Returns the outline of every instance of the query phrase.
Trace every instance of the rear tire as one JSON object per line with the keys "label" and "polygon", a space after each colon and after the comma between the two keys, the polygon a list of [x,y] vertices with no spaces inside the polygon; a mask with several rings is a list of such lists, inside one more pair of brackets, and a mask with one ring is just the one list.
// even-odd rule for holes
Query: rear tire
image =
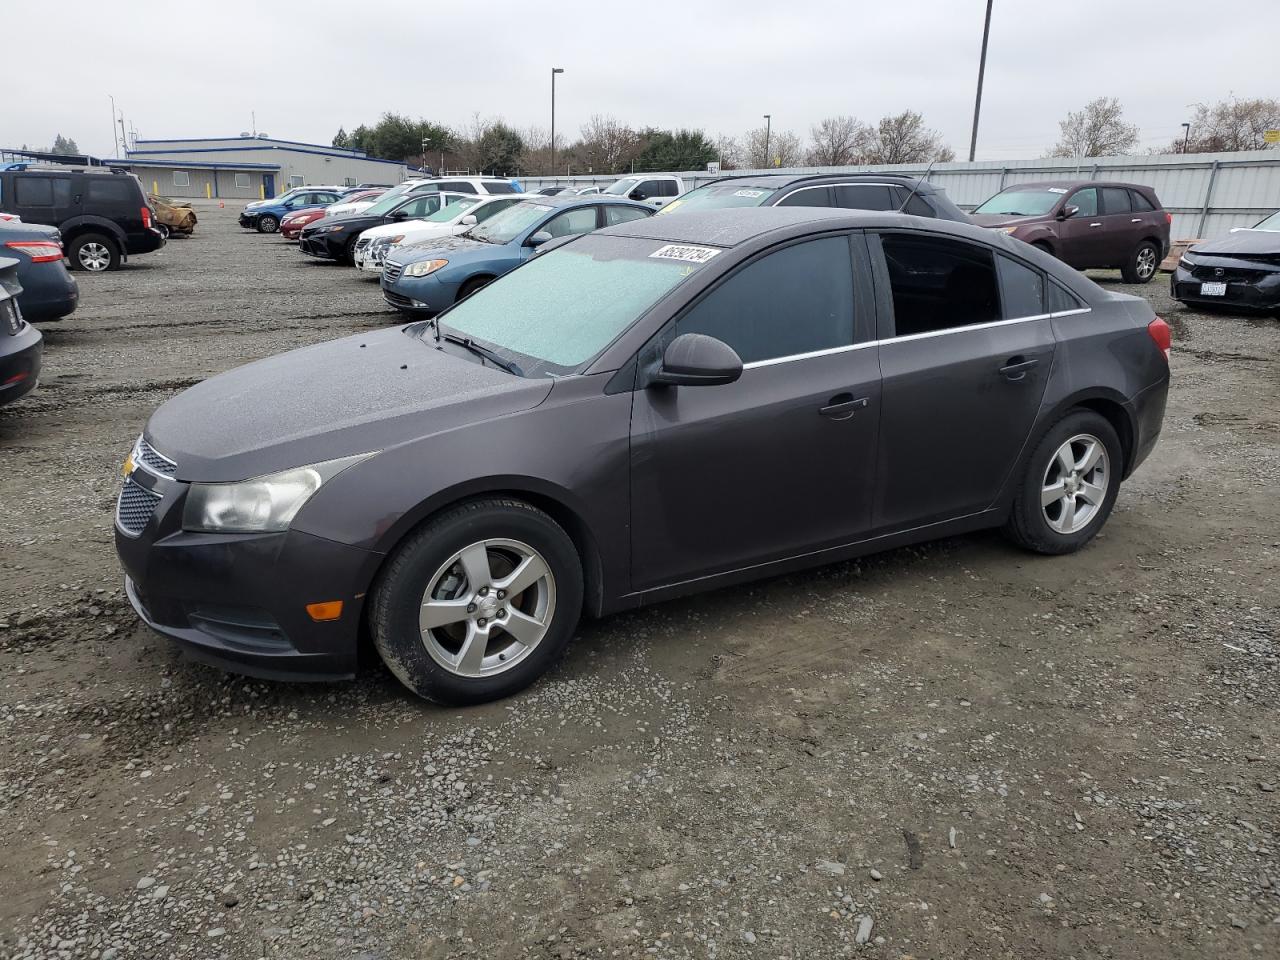
{"label": "rear tire", "polygon": [[115,242],[106,235],[95,233],[84,233],[79,235],[72,241],[67,254],[72,269],[93,272],[103,272],[117,269],[120,264],[120,251]]}
{"label": "rear tire", "polygon": [[1118,494],[1123,466],[1123,449],[1111,423],[1094,411],[1076,407],[1046,431],[1025,464],[1004,533],[1015,543],[1034,552],[1053,555],[1075,552],[1095,536],[1108,519]]}
{"label": "rear tire", "polygon": [[167,225],[161,223],[156,225],[156,228],[162,238],[167,241],[169,239],[171,231]]}
{"label": "rear tire", "polygon": [[1159,251],[1155,243],[1144,239],[1131,254],[1128,260],[1122,267],[1122,276],[1125,282],[1133,284],[1149,282],[1156,274],[1159,264]]}
{"label": "rear tire", "polygon": [[257,229],[259,233],[271,234],[277,232],[279,225],[279,219],[272,215],[264,215],[257,220]]}
{"label": "rear tire", "polygon": [[369,615],[370,632],[381,658],[403,684],[418,695],[438,703],[467,704],[491,701],[522,690],[547,671],[566,647],[579,620],[583,596],[582,564],[572,540],[552,518],[523,501],[493,498],[460,504],[430,521],[396,549],[373,590]]}

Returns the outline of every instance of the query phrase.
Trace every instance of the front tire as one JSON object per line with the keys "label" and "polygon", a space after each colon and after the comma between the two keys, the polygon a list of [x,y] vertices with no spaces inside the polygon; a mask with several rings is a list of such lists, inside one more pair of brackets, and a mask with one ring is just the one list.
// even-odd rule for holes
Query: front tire
{"label": "front tire", "polygon": [[483,287],[493,281],[494,277],[476,277],[469,280],[460,288],[456,302],[461,302]]}
{"label": "front tire", "polygon": [[1128,260],[1122,267],[1122,276],[1125,282],[1133,284],[1149,282],[1156,274],[1159,264],[1159,250],[1154,242],[1147,240],[1141,242],[1131,254]]}
{"label": "front tire", "polygon": [[259,218],[257,222],[257,229],[259,233],[271,234],[277,232],[279,225],[279,219],[271,215],[264,215]]}
{"label": "front tire", "polygon": [[582,564],[572,540],[551,517],[521,500],[487,499],[459,505],[429,522],[396,550],[374,589],[369,615],[371,635],[382,659],[406,687],[426,699],[445,704],[472,704],[498,699],[522,690],[549,669],[569,642],[581,613],[583,592]]}
{"label": "front tire", "polygon": [[1053,555],[1075,552],[1095,536],[1107,520],[1118,494],[1123,464],[1123,451],[1114,427],[1103,416],[1091,410],[1074,409],[1046,431],[1026,463],[1005,529],[1006,535],[1018,545],[1035,552]]}
{"label": "front tire", "polygon": [[120,251],[114,241],[105,235],[94,233],[86,233],[78,236],[73,240],[68,251],[68,257],[72,269],[83,270],[90,272],[103,272],[117,269],[120,264]]}

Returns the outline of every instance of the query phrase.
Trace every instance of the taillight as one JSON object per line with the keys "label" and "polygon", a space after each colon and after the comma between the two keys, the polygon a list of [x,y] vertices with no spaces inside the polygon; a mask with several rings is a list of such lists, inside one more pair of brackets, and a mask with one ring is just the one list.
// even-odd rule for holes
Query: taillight
{"label": "taillight", "polygon": [[1148,333],[1168,361],[1170,355],[1172,338],[1171,329],[1165,321],[1158,316],[1147,325]]}
{"label": "taillight", "polygon": [[60,244],[52,241],[9,241],[4,244],[5,248],[13,249],[26,254],[34,262],[38,263],[42,262],[61,261],[64,255]]}
{"label": "taillight", "polygon": [[141,208],[141,215],[144,228],[149,229],[152,225],[151,210],[145,206]]}
{"label": "taillight", "polygon": [[1166,211],[1165,216],[1167,225],[1172,225],[1173,215]]}

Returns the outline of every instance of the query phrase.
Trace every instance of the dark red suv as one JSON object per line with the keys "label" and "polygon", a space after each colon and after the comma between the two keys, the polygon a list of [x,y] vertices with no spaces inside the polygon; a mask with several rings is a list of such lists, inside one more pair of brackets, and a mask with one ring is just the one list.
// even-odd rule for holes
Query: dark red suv
{"label": "dark red suv", "polygon": [[1077,268],[1121,268],[1126,283],[1148,283],[1169,251],[1171,215],[1163,209],[1153,189],[1144,185],[1094,181],[1049,181],[1012,185],[986,201],[970,214],[974,223],[1000,231],[1041,248]]}

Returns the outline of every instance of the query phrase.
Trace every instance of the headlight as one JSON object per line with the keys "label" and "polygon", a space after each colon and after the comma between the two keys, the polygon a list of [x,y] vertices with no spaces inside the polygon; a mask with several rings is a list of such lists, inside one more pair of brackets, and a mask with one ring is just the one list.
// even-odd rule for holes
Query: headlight
{"label": "headlight", "polygon": [[1015,233],[1019,228],[1018,226],[1011,226],[1009,227],[1003,227],[997,228],[997,232],[1007,235],[1011,235]]}
{"label": "headlight", "polygon": [[324,228],[324,232],[333,233],[342,231],[346,228],[346,224],[335,224]]}
{"label": "headlight", "polygon": [[1185,255],[1179,258],[1179,264],[1183,269],[1190,270],[1194,269],[1195,263],[1189,259]]}
{"label": "headlight", "polygon": [[408,276],[415,277],[423,277],[435,272],[447,265],[449,261],[446,259],[434,259],[432,260],[415,262],[408,267],[405,272]]}
{"label": "headlight", "polygon": [[322,484],[350,466],[373,455],[368,453],[288,470],[251,480],[235,483],[192,483],[186,498],[183,516],[183,530],[203,532],[276,532],[286,530],[297,513]]}

